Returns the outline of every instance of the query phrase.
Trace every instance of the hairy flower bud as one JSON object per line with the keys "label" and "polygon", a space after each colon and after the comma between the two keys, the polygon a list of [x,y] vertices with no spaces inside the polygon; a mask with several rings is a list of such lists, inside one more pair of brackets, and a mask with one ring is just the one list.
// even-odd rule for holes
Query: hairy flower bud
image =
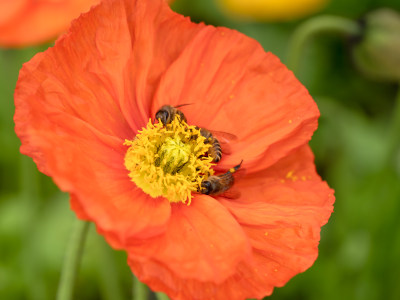
{"label": "hairy flower bud", "polygon": [[353,50],[353,55],[356,66],[367,76],[376,80],[383,81],[400,81],[400,14],[394,10],[388,9],[379,9],[367,15],[363,21],[364,27],[363,34],[357,40]]}

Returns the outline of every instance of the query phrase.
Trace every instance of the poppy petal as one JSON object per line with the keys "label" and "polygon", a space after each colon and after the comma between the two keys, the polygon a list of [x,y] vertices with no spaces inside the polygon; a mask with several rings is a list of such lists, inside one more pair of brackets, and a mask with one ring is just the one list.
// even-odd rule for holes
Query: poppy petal
{"label": "poppy petal", "polygon": [[[112,231],[122,240],[135,236],[150,236],[162,232],[164,223],[169,219],[170,207],[167,199],[152,199],[137,189],[129,179],[123,162],[126,148],[123,144],[125,138],[132,138],[136,133],[137,128],[132,128],[121,110],[121,101],[124,97],[125,84],[122,74],[129,56],[131,44],[129,27],[120,17],[117,22],[104,22],[110,15],[110,9],[117,16],[126,14],[125,7],[119,1],[111,8],[109,3],[94,8],[95,13],[85,15],[74,23],[70,33],[59,39],[55,46],[44,53],[36,55],[34,59],[22,68],[15,93],[16,110],[14,119],[16,124],[15,131],[22,141],[21,152],[32,156],[41,171],[52,177],[62,190],[72,193],[86,213],[85,219],[96,220],[100,231]],[[128,116],[140,116],[140,112],[133,107]],[[113,46],[119,49],[117,54]],[[115,242],[115,247],[122,247]]]}
{"label": "poppy petal", "polygon": [[70,0],[66,1],[20,0],[2,0],[0,3],[0,45],[12,47],[32,45],[45,42],[55,37],[67,29],[74,18],[78,17],[80,13],[87,11],[91,6],[99,2],[99,0]]}
{"label": "poppy petal", "polygon": [[11,1],[7,0],[0,0],[0,26],[3,26],[9,22],[24,9],[28,2],[28,0],[15,0]]}
{"label": "poppy petal", "polygon": [[292,150],[308,141],[317,127],[318,109],[308,92],[287,68],[272,53],[266,53],[256,41],[232,30],[207,26],[198,33],[183,50],[179,57],[165,73],[160,83],[153,106],[154,112],[163,104],[179,105],[185,103],[193,103],[182,108],[190,124],[236,135],[239,140],[231,142],[232,154],[223,156],[218,168],[227,169],[244,159],[243,166],[252,172],[267,168]]}
{"label": "poppy petal", "polygon": [[[243,196],[234,203],[240,203],[265,202],[271,204],[300,206],[330,207],[334,201],[333,192],[324,181],[323,183],[320,177],[317,173],[314,163],[314,156],[309,146],[305,145],[295,150],[272,166],[266,169],[256,173],[246,175],[235,182],[235,188],[240,189]],[[327,199],[326,195],[330,196]]]}
{"label": "poppy petal", "polygon": [[[168,201],[162,198],[154,199],[145,194],[130,181],[123,164],[123,160],[126,148],[118,138],[102,134],[82,120],[68,114],[53,110],[48,112],[47,118],[31,120],[30,134],[35,130],[35,135],[19,136],[24,141],[20,152],[32,154],[39,148],[41,155],[33,157],[41,170],[52,177],[57,184],[62,190],[72,193],[72,207],[77,200],[80,204],[81,218],[92,220],[96,220],[99,230],[118,237],[118,241],[113,242],[114,246],[120,248],[121,244],[133,236],[140,237],[152,236],[163,231],[164,225],[169,220],[170,206]],[[46,110],[50,107],[47,106],[41,110]],[[43,165],[43,157],[47,159]]]}
{"label": "poppy petal", "polygon": [[[313,154],[307,144],[280,161],[271,168],[257,174],[258,178],[248,178],[236,186],[242,191],[242,197],[236,201],[230,201],[221,199],[221,203],[230,211],[241,225],[250,239],[253,249],[259,257],[260,262],[256,269],[270,276],[268,282],[276,286],[282,286],[294,275],[305,270],[311,266],[317,257],[320,234],[320,227],[326,223],[332,213],[334,200],[333,191],[320,179],[315,170]],[[268,261],[275,266],[272,271],[266,269],[262,266],[267,266]]]}
{"label": "poppy petal", "polygon": [[[29,63],[25,64],[21,70],[15,94],[15,101],[22,104],[29,98],[29,106],[37,105],[37,110],[33,116],[45,115],[46,111],[41,112],[40,109],[58,111],[81,119],[103,133],[124,138],[132,136],[132,131],[139,129],[129,127],[120,108],[120,102],[124,97],[123,91],[125,84],[122,77],[114,74],[121,74],[129,55],[130,44],[128,27],[121,21],[117,24],[111,23],[106,26],[104,22],[105,16],[104,6],[98,6],[93,10],[97,11],[96,18],[89,18],[87,14],[75,21],[70,34],[66,35],[59,39],[55,46],[42,53],[37,54]],[[112,48],[107,45],[106,41],[119,49],[118,55]],[[96,31],[101,29],[102,34],[96,34]],[[17,114],[20,110],[17,104]],[[107,119],[107,126],[103,123]],[[132,114],[138,113],[133,110]]]}
{"label": "poppy petal", "polygon": [[211,197],[203,195],[197,195],[189,206],[182,204],[173,204],[170,220],[165,234],[146,241],[137,241],[136,245],[132,244],[128,252],[136,260],[161,262],[169,269],[187,279],[194,278],[201,281],[221,282],[233,273],[238,263],[249,256],[249,244],[240,227],[224,207]]}
{"label": "poppy petal", "polygon": [[[310,267],[317,257],[320,234],[320,227],[326,223],[332,211],[332,204],[334,199],[332,190],[316,175],[312,152],[304,145],[269,169],[264,171],[252,180],[256,181],[251,185],[250,180],[240,185],[242,197],[236,200],[229,200],[219,197],[219,202],[229,210],[243,229],[250,240],[252,248],[252,254],[248,259],[238,264],[235,274],[219,284],[209,281],[202,281],[185,277],[171,269],[163,260],[158,261],[154,260],[139,261],[135,255],[129,255],[129,264],[137,275],[153,289],[165,291],[174,299],[213,299],[217,300],[228,299],[261,298],[272,293],[273,287],[283,286],[290,278]],[[293,176],[305,174],[307,180],[290,178],[283,183],[277,173],[286,175],[292,171]]]}
{"label": "poppy petal", "polygon": [[[151,105],[156,89],[163,74],[169,67],[181,54],[182,50],[204,25],[192,23],[181,15],[173,13],[162,1],[152,1],[151,5],[138,1],[126,1],[126,11],[131,12],[126,18],[130,27],[132,42],[131,56],[124,73],[125,78],[128,83],[126,86],[126,97],[122,100],[121,105],[122,111],[129,113],[126,117],[131,123],[135,123],[139,128],[147,123],[149,118],[154,118],[157,111],[162,105],[155,108]],[[167,101],[169,91],[162,96]],[[136,112],[140,112],[141,119]]]}

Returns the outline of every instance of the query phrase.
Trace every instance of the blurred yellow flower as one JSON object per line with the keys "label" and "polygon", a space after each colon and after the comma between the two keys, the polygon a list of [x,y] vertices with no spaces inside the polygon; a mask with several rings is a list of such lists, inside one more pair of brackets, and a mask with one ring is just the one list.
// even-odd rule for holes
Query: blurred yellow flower
{"label": "blurred yellow flower", "polygon": [[285,21],[297,19],[316,12],[322,9],[327,4],[328,0],[217,0],[223,9],[239,17],[248,17],[265,21]]}

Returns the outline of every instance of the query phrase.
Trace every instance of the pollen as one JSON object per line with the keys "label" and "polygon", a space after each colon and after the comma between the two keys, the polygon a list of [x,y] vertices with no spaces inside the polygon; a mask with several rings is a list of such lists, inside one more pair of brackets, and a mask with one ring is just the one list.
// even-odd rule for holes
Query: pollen
{"label": "pollen", "polygon": [[290,171],[286,174],[286,178],[292,178],[293,176],[294,171]]}
{"label": "pollen", "polygon": [[129,172],[129,176],[132,181],[147,194],[154,198],[161,197],[165,197],[172,203],[176,203],[181,202],[189,205],[192,198],[192,192],[196,192],[200,190],[202,181],[206,179],[214,173],[212,169],[212,158],[206,155],[210,145],[200,133],[200,129],[195,126],[191,126],[177,117],[169,124],[164,127],[162,123],[152,124],[151,118],[146,127],[139,131],[134,140],[125,140],[124,145],[129,146],[125,156],[125,167]]}
{"label": "pollen", "polygon": [[294,182],[298,180],[298,176],[296,176],[294,175],[294,171],[290,171],[286,174],[286,178],[289,179],[290,179]]}

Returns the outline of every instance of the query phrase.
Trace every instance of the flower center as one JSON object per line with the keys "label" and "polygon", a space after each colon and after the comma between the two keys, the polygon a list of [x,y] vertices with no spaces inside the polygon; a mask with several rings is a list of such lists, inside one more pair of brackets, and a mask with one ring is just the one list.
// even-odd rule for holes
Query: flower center
{"label": "flower center", "polygon": [[126,140],[124,144],[129,146],[125,156],[125,166],[129,172],[129,176],[134,183],[146,193],[155,198],[160,196],[164,196],[171,202],[181,202],[190,204],[192,197],[192,192],[198,192],[201,188],[201,182],[214,173],[212,169],[212,158],[206,155],[210,145],[200,133],[200,130],[194,126],[190,126],[185,122],[176,117],[172,122],[164,127],[162,123],[152,124],[151,118],[146,127],[141,130],[133,140]]}

